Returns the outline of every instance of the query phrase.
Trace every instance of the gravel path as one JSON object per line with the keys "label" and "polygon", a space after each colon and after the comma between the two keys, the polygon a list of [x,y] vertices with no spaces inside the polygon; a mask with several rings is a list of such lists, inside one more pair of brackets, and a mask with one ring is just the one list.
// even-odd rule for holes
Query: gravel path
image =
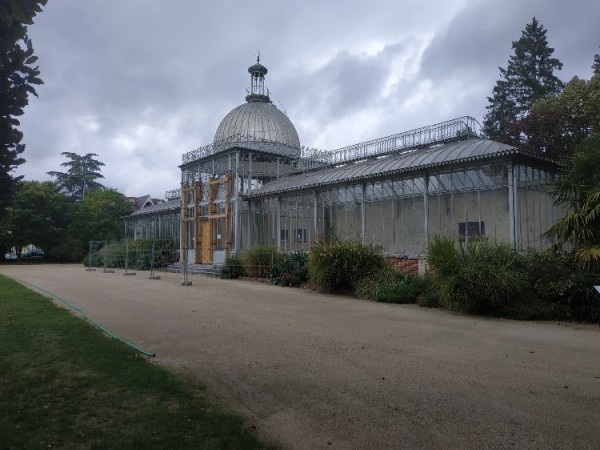
{"label": "gravel path", "polygon": [[161,280],[149,280],[147,271],[128,277],[117,273],[87,272],[82,266],[62,265],[0,266],[0,273],[34,284],[69,301],[119,337],[156,354],[157,361],[192,373],[218,394],[243,412],[262,434],[290,449],[356,449],[439,448],[600,449],[600,326],[522,322],[474,317],[409,305],[388,305],[253,282],[191,277],[192,286],[181,286],[181,275],[161,273]]}

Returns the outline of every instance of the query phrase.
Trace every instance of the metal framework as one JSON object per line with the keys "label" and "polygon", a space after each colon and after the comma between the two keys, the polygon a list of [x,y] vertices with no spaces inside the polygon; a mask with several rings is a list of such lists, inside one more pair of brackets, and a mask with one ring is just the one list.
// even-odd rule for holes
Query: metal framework
{"label": "metal framework", "polygon": [[267,70],[258,59],[249,69],[250,86],[245,103],[231,110],[219,124],[213,143],[182,154],[181,188],[167,192],[168,206],[155,205],[127,219],[139,236],[171,229],[174,218],[180,222],[181,260],[199,263],[220,263],[232,252],[238,253],[257,244],[269,244],[286,251],[307,250],[313,237],[326,232],[373,243],[393,255],[423,255],[431,234],[457,234],[464,239],[482,235],[509,242],[517,249],[544,246],[538,236],[560,216],[545,189],[546,182],[553,177],[557,167],[555,162],[494,141],[481,139],[479,122],[467,116],[328,151],[301,146],[296,130],[286,114],[272,104],[264,83]]}
{"label": "metal framework", "polygon": [[548,165],[535,167],[532,160],[520,160],[513,155],[489,160],[476,160],[451,166],[441,166],[407,173],[391,172],[382,177],[359,180],[350,179],[342,183],[246,197],[250,206],[247,223],[253,240],[250,245],[273,245],[284,251],[309,250],[311,239],[326,232],[342,238],[351,238],[379,246],[387,253],[394,256],[423,259],[431,235],[439,234],[457,236],[465,240],[480,236],[511,243],[515,249],[544,248],[549,244],[539,237],[560,214],[546,190],[547,182],[552,179],[555,169]]}
{"label": "metal framework", "polygon": [[295,172],[301,172],[350,163],[370,158],[378,157],[433,145],[461,140],[471,137],[479,137],[479,132],[480,126],[476,119],[469,116],[459,118],[377,139],[363,142],[332,151],[325,151],[308,148],[303,148],[302,156],[295,164]]}
{"label": "metal framework", "polygon": [[517,249],[545,246],[538,236],[560,216],[544,188],[556,171],[556,162],[537,155],[532,155],[510,146],[478,137],[479,123],[468,116],[327,152],[303,148],[301,156],[294,156],[285,145],[253,140],[241,140],[234,144],[208,145],[184,154],[182,158],[182,189],[169,191],[169,198],[181,198],[181,248],[192,250],[183,257],[188,261],[198,263],[218,263],[232,252],[239,253],[255,245],[268,244],[285,251],[308,250],[312,239],[321,233],[332,232],[341,237],[350,237],[381,246],[389,254],[407,257],[422,257],[432,234],[453,234],[468,239],[472,236],[482,235],[509,242]]}

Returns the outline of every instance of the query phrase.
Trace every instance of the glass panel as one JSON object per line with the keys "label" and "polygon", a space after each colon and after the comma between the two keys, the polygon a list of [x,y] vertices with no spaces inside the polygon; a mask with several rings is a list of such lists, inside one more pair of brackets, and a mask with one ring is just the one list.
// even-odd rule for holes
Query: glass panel
{"label": "glass panel", "polygon": [[425,190],[425,183],[424,178],[420,177],[413,179],[413,194],[424,194]]}
{"label": "glass panel", "polygon": [[464,191],[465,186],[464,173],[462,172],[453,172],[451,175],[452,186],[452,190],[455,192],[460,191]]}

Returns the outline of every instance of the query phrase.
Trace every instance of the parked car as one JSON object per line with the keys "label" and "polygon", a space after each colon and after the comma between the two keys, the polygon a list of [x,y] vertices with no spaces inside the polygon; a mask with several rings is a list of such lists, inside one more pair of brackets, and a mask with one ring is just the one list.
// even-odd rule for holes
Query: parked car
{"label": "parked car", "polygon": [[5,259],[8,260],[15,260],[17,259],[17,255],[14,253],[6,253],[5,255]]}
{"label": "parked car", "polygon": [[40,260],[44,259],[45,255],[43,251],[41,250],[31,250],[22,254],[21,259],[24,260]]}

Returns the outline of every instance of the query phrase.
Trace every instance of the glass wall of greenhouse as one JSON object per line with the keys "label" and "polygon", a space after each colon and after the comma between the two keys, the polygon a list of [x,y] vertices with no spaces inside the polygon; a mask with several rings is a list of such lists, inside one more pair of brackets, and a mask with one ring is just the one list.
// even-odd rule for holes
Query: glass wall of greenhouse
{"label": "glass wall of greenhouse", "polygon": [[545,170],[505,161],[458,168],[434,171],[407,177],[392,177],[336,185],[251,199],[242,219],[248,231],[241,249],[257,245],[273,245],[284,251],[308,250],[314,237],[328,233],[340,238],[351,238],[378,246],[391,255],[421,257],[425,254],[429,240],[435,235],[448,235],[467,240],[480,236],[511,243],[516,249],[543,248],[549,246],[540,237],[554,222],[557,215],[546,189],[547,183],[553,176]]}
{"label": "glass wall of greenhouse", "polygon": [[127,217],[125,221],[126,238],[134,240],[142,239],[165,238],[172,239],[176,247],[179,248],[180,244],[181,216],[181,209],[179,201],[175,201],[170,205],[166,203],[148,207]]}
{"label": "glass wall of greenhouse", "polygon": [[518,250],[547,248],[550,244],[540,237],[564,214],[555,208],[547,189],[558,167],[557,163],[542,156],[530,154],[510,146],[485,139],[469,138],[348,161],[322,165],[315,169],[303,160],[233,148],[227,153],[212,152],[187,155],[183,165],[180,196],[162,204],[142,209],[127,218],[128,236],[134,239],[169,236],[178,242],[178,248],[185,249],[186,262],[220,264],[231,254],[239,254],[256,245],[269,245],[286,252],[310,249],[313,239],[327,234],[375,245],[391,256],[423,259],[429,242],[436,235],[452,236],[466,241],[480,237],[509,243]]}

